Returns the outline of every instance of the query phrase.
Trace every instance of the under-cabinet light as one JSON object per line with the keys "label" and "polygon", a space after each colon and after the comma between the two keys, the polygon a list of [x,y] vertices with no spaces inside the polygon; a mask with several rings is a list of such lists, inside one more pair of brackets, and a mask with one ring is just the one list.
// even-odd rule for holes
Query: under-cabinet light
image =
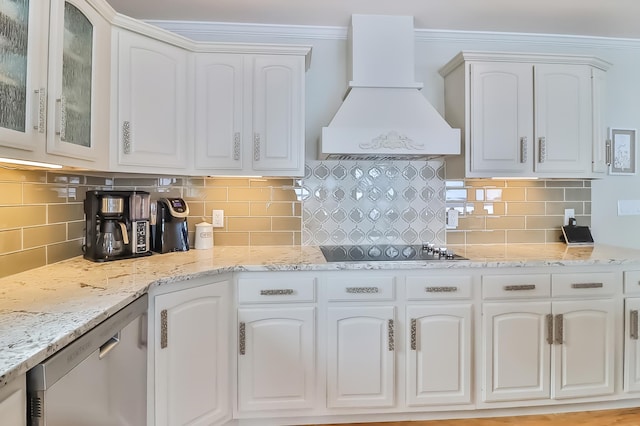
{"label": "under-cabinet light", "polygon": [[28,166],[39,167],[55,169],[60,169],[64,166],[55,164],[39,162],[23,160],[14,159],[6,158],[0,158],[0,162]]}

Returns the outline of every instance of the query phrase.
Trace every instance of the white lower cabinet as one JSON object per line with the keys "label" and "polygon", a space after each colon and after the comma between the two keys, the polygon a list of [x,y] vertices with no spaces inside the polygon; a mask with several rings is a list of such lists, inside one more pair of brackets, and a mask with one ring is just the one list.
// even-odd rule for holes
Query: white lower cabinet
{"label": "white lower cabinet", "polygon": [[229,329],[230,281],[207,283],[193,287],[155,296],[153,302],[153,360],[154,388],[153,402],[156,426],[166,425],[173,426],[189,425],[208,426],[225,424],[230,418],[229,381]]}
{"label": "white lower cabinet", "polygon": [[245,308],[238,308],[238,346],[237,350],[238,370],[238,410],[242,412],[269,410],[280,410],[312,408],[314,403],[315,375],[315,307],[291,307]]}
{"label": "white lower cabinet", "polygon": [[4,426],[22,426],[26,425],[27,420],[26,416],[27,412],[27,400],[25,375],[16,378],[0,389],[0,423]]}
{"label": "white lower cabinet", "polygon": [[411,305],[407,307],[407,325],[409,329],[406,351],[407,356],[406,379],[407,386],[406,397],[408,406],[462,404],[471,402],[471,344],[472,304],[447,304],[435,305]]}
{"label": "white lower cabinet", "polygon": [[395,395],[395,306],[341,306],[328,308],[327,377],[327,407],[390,407],[394,405]]}
{"label": "white lower cabinet", "polygon": [[576,301],[487,303],[483,304],[483,398],[484,402],[503,401],[523,401],[537,399],[561,399],[608,395],[614,392],[615,347],[614,302],[610,299]]}

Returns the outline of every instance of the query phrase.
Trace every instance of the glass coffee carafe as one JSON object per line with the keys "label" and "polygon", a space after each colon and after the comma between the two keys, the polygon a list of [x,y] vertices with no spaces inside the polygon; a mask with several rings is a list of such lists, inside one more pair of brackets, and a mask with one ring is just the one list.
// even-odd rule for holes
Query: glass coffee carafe
{"label": "glass coffee carafe", "polygon": [[105,219],[101,224],[97,244],[98,249],[105,258],[114,257],[122,254],[126,245],[128,244],[128,235],[125,223],[120,221],[109,219]]}

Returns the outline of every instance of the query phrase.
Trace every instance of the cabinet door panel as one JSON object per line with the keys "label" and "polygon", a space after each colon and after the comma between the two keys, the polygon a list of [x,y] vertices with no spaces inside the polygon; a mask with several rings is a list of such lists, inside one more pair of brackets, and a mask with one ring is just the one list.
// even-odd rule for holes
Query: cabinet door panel
{"label": "cabinet door panel", "polygon": [[242,170],[244,162],[243,139],[248,143],[251,139],[251,134],[243,134],[243,101],[244,83],[243,66],[244,60],[243,55],[231,54],[199,54],[195,60],[196,85],[195,100],[195,167],[199,169]]}
{"label": "cabinet door panel", "polygon": [[302,155],[304,151],[304,57],[285,57],[266,55],[256,55],[253,59],[254,74],[253,85],[253,169],[258,171],[265,170],[276,172],[280,170],[299,174],[304,166]]}
{"label": "cabinet door panel", "polygon": [[408,306],[407,311],[407,325],[408,329],[407,352],[407,405],[414,406],[437,404],[454,404],[469,403],[471,399],[470,373],[471,369],[471,305],[466,305],[418,306]]}
{"label": "cabinet door panel", "polygon": [[108,132],[108,120],[103,119],[109,115],[110,27],[106,20],[90,6],[79,0],[51,1],[51,30],[49,56],[49,89],[47,143],[47,153],[68,157],[91,161],[93,167],[100,168],[100,162],[106,162],[105,155],[109,141]]}
{"label": "cabinet door panel", "polygon": [[624,390],[627,392],[636,392],[640,391],[640,341],[638,338],[638,324],[640,308],[640,298],[627,298],[625,301],[625,345],[624,371]]}
{"label": "cabinet door panel", "polygon": [[44,3],[36,0],[25,0],[16,2],[0,2],[0,12],[3,17],[3,25],[7,31],[2,37],[2,49],[0,49],[0,118],[0,146],[16,148],[33,152],[40,143],[44,147],[46,116],[46,78],[47,68],[46,57],[48,15]]}
{"label": "cabinet door panel", "polygon": [[591,171],[592,136],[591,95],[591,76],[589,67],[575,65],[535,65],[536,107],[536,129],[535,170],[539,172],[587,173]]}
{"label": "cabinet door panel", "polygon": [[497,172],[518,174],[531,171],[531,147],[533,136],[533,93],[532,76],[533,70],[531,64],[517,64],[473,63],[471,67],[471,110],[473,115],[471,121],[470,138],[471,172]]}
{"label": "cabinet door panel", "polygon": [[557,374],[552,397],[556,399],[613,394],[614,390],[614,322],[613,318],[614,304],[612,300],[594,300],[590,301],[579,301],[553,302],[555,321],[559,320],[558,315],[562,315],[562,344],[554,344],[554,367]]}
{"label": "cabinet door panel", "polygon": [[329,307],[328,312],[328,357],[327,361],[328,377],[328,407],[388,407],[394,405],[394,364],[394,326],[395,308],[391,306],[381,307]]}
{"label": "cabinet door panel", "polygon": [[484,303],[483,308],[483,329],[485,341],[483,351],[483,401],[502,401],[550,398],[550,372],[551,348],[547,341],[547,316],[551,311],[550,302],[529,302],[517,303]]}
{"label": "cabinet door panel", "polygon": [[243,308],[238,310],[240,348],[238,358],[238,407],[240,411],[271,410],[309,408],[313,406],[313,400],[315,365],[314,361],[315,347],[315,307],[303,308],[277,308],[261,309]]}
{"label": "cabinet door panel", "polygon": [[118,91],[119,117],[117,130],[119,137],[118,158],[119,164],[125,165],[153,167],[156,171],[159,166],[182,168],[186,167],[186,99],[187,95],[186,74],[186,52],[182,49],[142,36],[122,31],[119,35],[119,62]]}
{"label": "cabinet door panel", "polygon": [[[155,299],[156,320],[155,325],[155,395],[156,425],[213,425],[227,417],[229,412],[228,385],[228,329],[229,282],[222,282],[158,296]],[[166,348],[162,344],[162,311],[166,311]]]}

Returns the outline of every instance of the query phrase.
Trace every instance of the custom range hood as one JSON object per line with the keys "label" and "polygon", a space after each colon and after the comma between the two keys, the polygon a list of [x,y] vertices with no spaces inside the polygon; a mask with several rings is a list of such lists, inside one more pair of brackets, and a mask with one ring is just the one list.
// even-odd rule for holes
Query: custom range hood
{"label": "custom range hood", "polygon": [[349,36],[349,44],[351,61],[349,90],[341,106],[328,126],[322,129],[319,153],[320,159],[369,159],[373,160],[404,159],[409,160],[426,159],[438,156],[460,154],[461,139],[459,129],[452,129],[444,119],[418,90],[424,85],[415,81],[415,57],[413,16],[353,15]]}

